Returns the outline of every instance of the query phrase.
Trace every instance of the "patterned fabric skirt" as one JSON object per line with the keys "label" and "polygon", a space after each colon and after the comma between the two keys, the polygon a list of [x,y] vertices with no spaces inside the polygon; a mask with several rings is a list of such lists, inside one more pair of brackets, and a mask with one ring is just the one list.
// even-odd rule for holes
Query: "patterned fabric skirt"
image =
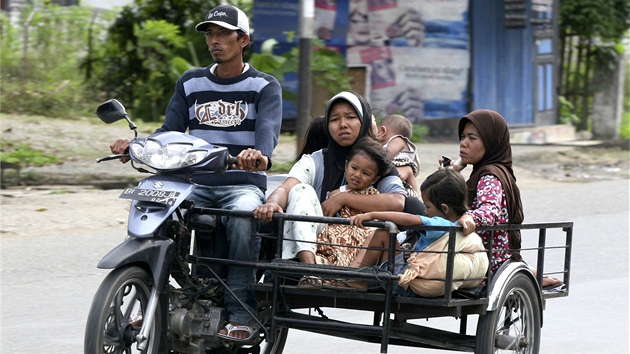
{"label": "patterned fabric skirt", "polygon": [[[376,228],[370,227],[363,227],[350,225],[336,224],[327,224],[317,238],[316,263],[339,266],[348,266],[356,257],[364,243],[366,238],[373,233]],[[361,213],[360,211],[345,206],[339,211],[340,217],[348,218]],[[373,186],[361,191],[350,191],[350,193],[369,194],[378,194],[378,191]]]}

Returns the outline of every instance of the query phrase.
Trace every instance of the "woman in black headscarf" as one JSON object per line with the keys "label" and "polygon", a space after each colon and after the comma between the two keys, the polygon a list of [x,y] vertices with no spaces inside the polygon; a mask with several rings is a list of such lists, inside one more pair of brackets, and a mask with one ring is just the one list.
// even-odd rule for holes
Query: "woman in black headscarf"
{"label": "woman in black headscarf", "polygon": [[[376,186],[380,193],[369,195],[365,194],[343,193],[345,182],[344,177],[345,161],[355,143],[362,137],[373,137],[372,128],[372,115],[370,105],[359,95],[344,91],[331,98],[326,107],[325,114],[326,123],[325,132],[328,139],[327,148],[305,155],[294,165],[285,181],[268,197],[267,202],[254,210],[254,217],[264,220],[271,220],[274,212],[305,215],[333,216],[344,206],[365,212],[381,210],[402,211],[405,204],[406,193],[400,179],[394,169],[392,173],[380,179]],[[286,222],[285,227],[282,259],[298,257],[301,262],[314,263],[316,247],[314,243],[298,242],[303,241],[315,242],[317,235],[323,228],[321,224],[301,222]]]}

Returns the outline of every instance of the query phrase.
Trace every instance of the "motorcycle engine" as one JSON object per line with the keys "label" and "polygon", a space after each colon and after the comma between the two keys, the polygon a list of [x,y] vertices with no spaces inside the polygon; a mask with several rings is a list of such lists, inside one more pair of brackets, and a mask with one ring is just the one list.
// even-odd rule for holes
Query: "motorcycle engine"
{"label": "motorcycle engine", "polygon": [[222,346],[222,340],[216,335],[226,320],[226,312],[225,308],[217,306],[212,300],[190,299],[180,291],[172,288],[170,292],[169,311],[169,328],[172,335],[172,349],[176,352],[190,354],[201,354],[206,353],[206,350]]}

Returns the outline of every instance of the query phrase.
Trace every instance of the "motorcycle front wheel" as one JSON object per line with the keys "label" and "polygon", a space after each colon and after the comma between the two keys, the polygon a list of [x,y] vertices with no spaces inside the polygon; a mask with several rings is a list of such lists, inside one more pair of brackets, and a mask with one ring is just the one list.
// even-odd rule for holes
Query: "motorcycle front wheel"
{"label": "motorcycle front wheel", "polygon": [[162,315],[160,302],[156,309],[152,328],[149,332],[148,341],[145,349],[141,351],[136,348],[136,336],[141,330],[143,315],[146,309],[151,292],[151,279],[149,274],[142,268],[135,266],[116,269],[110,272],[99,287],[94,297],[87,319],[84,342],[84,350],[85,354],[102,353],[141,353],[151,354],[158,353],[162,323]]}

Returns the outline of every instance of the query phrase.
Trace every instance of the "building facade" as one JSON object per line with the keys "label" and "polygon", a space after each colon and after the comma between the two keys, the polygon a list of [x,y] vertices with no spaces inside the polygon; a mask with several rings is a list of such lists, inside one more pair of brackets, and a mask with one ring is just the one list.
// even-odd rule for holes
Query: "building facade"
{"label": "building facade", "polygon": [[[511,126],[531,126],[555,124],[557,119],[557,0],[335,0],[315,0],[314,33],[327,47],[336,49],[345,56],[349,68],[361,68],[365,70],[364,94],[380,112],[405,114],[413,123],[438,127],[452,134],[452,121],[472,110],[480,108],[493,109],[503,114]],[[256,0],[254,4],[254,39],[257,46],[270,37],[280,42],[276,54],[280,54],[298,44],[296,40],[289,44],[287,33],[292,31],[297,34],[299,26],[299,0]],[[285,89],[297,89],[297,76],[287,76],[284,82]],[[284,119],[294,119],[297,111],[289,102]]]}

